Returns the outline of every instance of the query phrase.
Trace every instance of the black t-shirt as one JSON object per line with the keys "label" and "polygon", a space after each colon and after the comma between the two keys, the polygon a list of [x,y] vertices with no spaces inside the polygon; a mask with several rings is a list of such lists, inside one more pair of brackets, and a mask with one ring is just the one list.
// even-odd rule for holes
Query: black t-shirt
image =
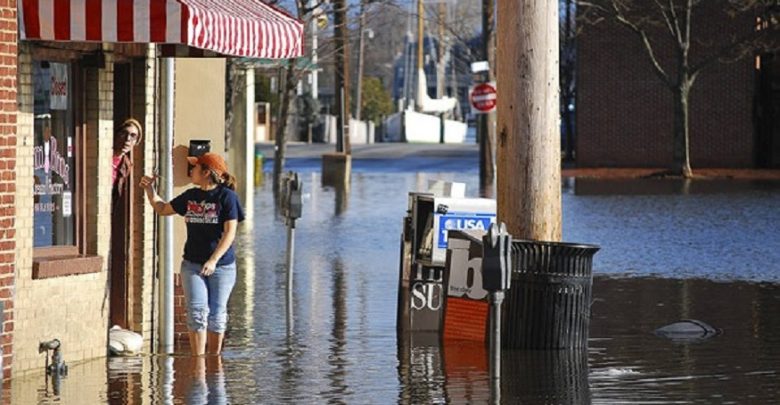
{"label": "black t-shirt", "polygon": [[[244,212],[234,191],[224,186],[220,185],[208,192],[198,188],[191,188],[173,199],[170,203],[175,212],[185,217],[187,232],[187,239],[185,244],[183,259],[201,264],[206,262],[217,247],[218,243],[222,236],[225,222],[234,219],[240,221],[244,221]],[[232,245],[218,261],[217,266],[229,264],[235,262],[235,253]]]}

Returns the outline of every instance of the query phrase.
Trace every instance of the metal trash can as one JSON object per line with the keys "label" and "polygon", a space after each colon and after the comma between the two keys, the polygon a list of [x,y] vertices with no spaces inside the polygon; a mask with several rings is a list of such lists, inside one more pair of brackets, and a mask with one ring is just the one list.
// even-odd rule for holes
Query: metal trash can
{"label": "metal trash can", "polygon": [[586,348],[589,332],[592,280],[592,256],[601,248],[595,245],[523,240],[514,240],[512,244],[512,259],[513,273],[512,286],[507,292],[502,320],[502,337],[503,347],[519,349],[559,349]]}

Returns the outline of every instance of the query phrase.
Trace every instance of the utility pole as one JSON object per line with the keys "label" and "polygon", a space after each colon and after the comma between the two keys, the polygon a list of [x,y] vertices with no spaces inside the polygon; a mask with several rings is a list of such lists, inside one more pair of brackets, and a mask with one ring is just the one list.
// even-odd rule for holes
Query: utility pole
{"label": "utility pole", "polygon": [[[416,71],[418,76],[417,79],[418,86],[421,79],[419,75],[425,75],[424,66],[424,19],[423,21],[424,13],[424,5],[423,0],[418,0],[417,7],[417,50],[417,67]],[[422,100],[415,100],[415,103],[419,111],[422,111]]]}
{"label": "utility pole", "polygon": [[349,139],[349,119],[351,115],[349,111],[350,107],[349,96],[350,95],[348,38],[347,33],[347,7],[346,0],[334,0],[335,48],[335,89],[337,116],[337,152],[351,154],[351,149]]}
{"label": "utility pole", "polygon": [[360,0],[359,25],[359,44],[357,78],[356,101],[355,114],[354,114],[357,121],[361,121],[362,99],[362,87],[364,64],[364,47],[365,41],[364,37],[365,23],[365,6],[366,0]]}
{"label": "utility pole", "polygon": [[[318,99],[318,32],[318,14],[315,14],[311,22],[311,61],[314,68],[311,73],[311,94],[313,99]],[[315,8],[316,0],[309,0],[309,7]]]}
{"label": "utility pole", "polygon": [[500,91],[500,105],[498,109],[497,148],[498,173],[497,184],[497,220],[506,223],[508,232],[518,239],[561,241],[561,187],[559,106],[559,68],[558,64],[559,38],[558,1],[519,0],[497,2],[497,34],[501,43],[496,52],[498,87]]}
{"label": "utility pole", "polygon": [[445,56],[446,52],[445,37],[445,27],[447,12],[447,4],[442,0],[438,5],[438,36],[437,59],[437,98],[441,98],[445,96],[446,70]]}
{"label": "utility pole", "polygon": [[[496,112],[489,112],[491,113],[479,114],[477,118],[480,161],[479,172],[480,170],[480,188],[483,190],[491,190],[495,178],[494,161],[495,127]],[[495,59],[494,4],[494,0],[482,0],[482,25],[483,35],[482,39],[483,55],[484,60],[488,62],[489,68],[485,73],[487,83],[495,80],[494,72],[496,68]]]}

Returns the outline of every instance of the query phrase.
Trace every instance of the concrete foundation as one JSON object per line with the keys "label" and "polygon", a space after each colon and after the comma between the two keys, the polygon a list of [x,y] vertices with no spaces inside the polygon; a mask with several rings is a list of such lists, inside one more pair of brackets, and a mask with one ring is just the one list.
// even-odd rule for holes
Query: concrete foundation
{"label": "concrete foundation", "polygon": [[349,183],[351,176],[351,155],[343,153],[327,153],[322,155],[322,184],[328,186],[342,186]]}

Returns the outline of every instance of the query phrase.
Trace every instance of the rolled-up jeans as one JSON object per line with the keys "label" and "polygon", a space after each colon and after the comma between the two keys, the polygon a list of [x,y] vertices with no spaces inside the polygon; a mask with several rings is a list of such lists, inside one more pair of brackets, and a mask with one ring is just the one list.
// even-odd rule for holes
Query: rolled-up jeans
{"label": "rolled-up jeans", "polygon": [[201,331],[206,330],[217,333],[224,333],[227,325],[227,303],[236,280],[236,263],[218,266],[210,276],[204,276],[200,274],[203,264],[182,260],[181,275],[187,309],[187,326],[190,331]]}

